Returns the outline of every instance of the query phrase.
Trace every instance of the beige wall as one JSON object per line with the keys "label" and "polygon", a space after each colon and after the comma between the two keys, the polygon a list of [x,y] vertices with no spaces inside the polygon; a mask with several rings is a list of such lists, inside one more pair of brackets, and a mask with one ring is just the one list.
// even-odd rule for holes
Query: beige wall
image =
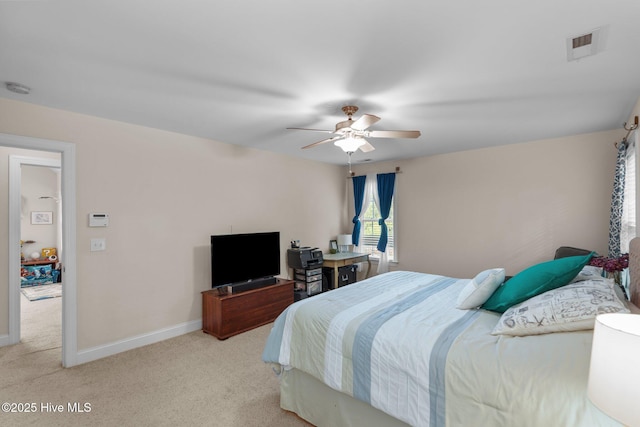
{"label": "beige wall", "polygon": [[[282,273],[287,274],[284,253],[290,239],[300,239],[303,244],[327,248],[330,236],[339,234],[346,190],[345,181],[340,167],[217,142],[4,99],[0,99],[0,132],[76,143],[77,153],[77,240],[78,350],[84,350],[201,318],[200,292],[210,287],[209,236],[217,233],[265,231],[281,231]],[[7,275],[0,276],[0,335],[8,333]],[[110,216],[110,227],[98,229],[88,227],[87,215],[91,212],[107,212]],[[107,250],[103,252],[89,252],[90,238],[105,237]],[[0,212],[0,232],[6,243],[7,227],[7,208],[4,202]],[[7,176],[7,156],[12,150],[1,151],[0,175]],[[0,246],[0,271],[7,271],[6,245]],[[6,200],[7,184],[5,179],[0,186],[0,195]],[[308,193],[308,182],[323,183]]]}
{"label": "beige wall", "polygon": [[[494,267],[505,267],[511,276],[531,264],[552,258],[556,248],[564,245],[588,248],[607,254],[609,210],[616,153],[613,143],[625,135],[622,126],[620,130],[533,142],[378,164],[353,166],[356,175],[371,172],[389,172],[399,165],[402,172],[397,177],[397,235],[399,263],[390,268],[436,273],[457,277],[471,277],[483,269]],[[351,212],[353,204],[350,187],[348,192]]]}
{"label": "beige wall", "polygon": [[[86,349],[200,318],[200,291],[209,288],[208,235],[216,233],[280,230],[283,249],[291,238],[300,239],[304,245],[327,247],[329,238],[351,229],[352,190],[343,168],[173,133],[0,99],[0,132],[73,142],[77,146],[78,278],[78,349]],[[400,165],[402,172],[397,179],[399,264],[392,268],[468,277],[487,267],[504,266],[510,275],[535,262],[549,259],[559,245],[585,246],[606,254],[610,197],[615,157],[614,143],[626,133],[620,130],[378,164],[353,166],[356,173],[371,171],[389,172]],[[8,333],[6,274],[0,277],[0,335]],[[108,229],[87,228],[88,212],[109,212],[112,221]],[[106,252],[89,252],[89,241],[97,236],[107,238]],[[0,206],[0,234],[6,242],[7,227],[6,203]],[[7,150],[0,150],[0,174],[7,176]],[[0,271],[6,271],[6,245],[0,245]],[[308,194],[306,182],[323,183]],[[0,196],[6,200],[6,181],[1,181]]]}

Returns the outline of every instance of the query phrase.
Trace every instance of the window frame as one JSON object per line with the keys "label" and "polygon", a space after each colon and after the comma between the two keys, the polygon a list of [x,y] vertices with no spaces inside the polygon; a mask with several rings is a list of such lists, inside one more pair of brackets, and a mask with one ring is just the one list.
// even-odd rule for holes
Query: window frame
{"label": "window frame", "polygon": [[[398,255],[397,238],[398,234],[397,221],[397,182],[394,191],[392,203],[392,216],[390,215],[392,222],[392,233],[389,233],[387,247],[391,246],[393,250],[393,257],[389,257],[389,263],[398,263]],[[365,222],[377,222],[380,216],[373,219],[361,219],[360,244],[358,248],[359,252],[367,253],[372,261],[378,261],[380,258],[380,253],[376,248],[377,242],[378,244],[379,235],[373,244],[364,245],[366,227]],[[369,197],[369,201],[370,205],[374,205],[376,211],[379,215],[379,210],[374,201],[373,197]],[[363,206],[362,210],[365,212],[369,209],[369,206]],[[386,225],[389,229],[389,224]]]}
{"label": "window frame", "polygon": [[[627,152],[625,158],[625,194],[623,204],[623,211],[621,227],[621,253],[627,253],[629,249],[629,243],[631,239],[637,235],[637,215],[638,199],[637,195],[638,183],[638,133],[635,131],[632,140],[628,142]],[[629,173],[629,167],[633,167],[633,171]],[[633,196],[633,200],[628,199]]]}

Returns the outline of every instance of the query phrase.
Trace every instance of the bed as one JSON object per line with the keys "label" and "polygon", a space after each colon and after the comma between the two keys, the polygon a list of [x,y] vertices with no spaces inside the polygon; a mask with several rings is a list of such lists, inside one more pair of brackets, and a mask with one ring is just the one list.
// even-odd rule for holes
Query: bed
{"label": "bed", "polygon": [[[584,261],[590,256],[581,255],[532,266],[538,274],[562,263],[564,267],[553,271],[554,278],[561,276],[569,283],[541,292],[538,287],[531,295],[519,295],[520,302],[496,309],[510,282],[517,286],[519,280],[535,281],[523,272],[505,282],[504,269],[489,269],[470,279],[402,271],[387,273],[300,301],[288,307],[276,320],[264,349],[263,358],[280,377],[281,407],[318,426],[465,426],[470,425],[513,426],[616,426],[620,425],[596,408],[586,396],[594,312],[640,312],[633,304],[627,302],[612,280],[604,278]],[[638,303],[637,274],[640,239],[632,241],[630,260],[632,301]]]}

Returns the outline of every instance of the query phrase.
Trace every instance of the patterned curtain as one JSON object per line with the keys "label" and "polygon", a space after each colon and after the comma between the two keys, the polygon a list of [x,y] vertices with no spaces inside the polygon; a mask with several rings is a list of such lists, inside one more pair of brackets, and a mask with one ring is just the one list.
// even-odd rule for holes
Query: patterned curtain
{"label": "patterned curtain", "polygon": [[625,139],[618,144],[618,150],[612,197],[610,217],[608,254],[609,258],[621,256],[620,246],[620,237],[622,224],[622,220],[624,200],[625,183],[626,163],[625,161],[627,144]]}

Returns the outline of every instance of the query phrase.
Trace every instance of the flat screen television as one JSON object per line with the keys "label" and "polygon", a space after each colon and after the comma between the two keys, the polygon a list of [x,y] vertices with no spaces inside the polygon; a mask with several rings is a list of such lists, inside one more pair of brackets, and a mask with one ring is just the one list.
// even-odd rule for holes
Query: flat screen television
{"label": "flat screen television", "polygon": [[216,287],[238,283],[269,277],[274,277],[280,274],[280,239],[279,232],[263,232],[255,233],[216,235],[211,235],[211,255],[212,287]]}

